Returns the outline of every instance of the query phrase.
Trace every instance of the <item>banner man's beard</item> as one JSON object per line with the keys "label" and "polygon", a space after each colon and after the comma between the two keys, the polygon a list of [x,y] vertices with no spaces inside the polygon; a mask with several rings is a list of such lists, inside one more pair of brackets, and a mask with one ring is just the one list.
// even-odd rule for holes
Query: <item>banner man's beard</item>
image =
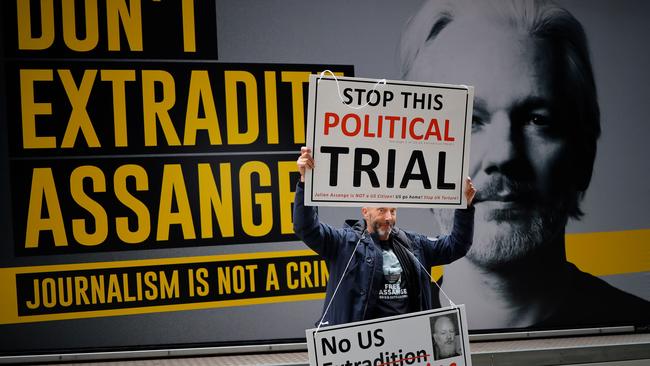
{"label": "banner man's beard", "polygon": [[[559,208],[553,209],[540,207],[533,212],[530,217],[520,220],[488,221],[477,206],[476,212],[473,243],[466,257],[475,264],[483,268],[496,269],[504,267],[514,262],[524,260],[544,246],[550,244],[551,239],[565,228],[567,217],[566,211]],[[453,210],[438,209],[440,210],[432,210],[440,226],[443,233],[450,233],[453,226]]]}

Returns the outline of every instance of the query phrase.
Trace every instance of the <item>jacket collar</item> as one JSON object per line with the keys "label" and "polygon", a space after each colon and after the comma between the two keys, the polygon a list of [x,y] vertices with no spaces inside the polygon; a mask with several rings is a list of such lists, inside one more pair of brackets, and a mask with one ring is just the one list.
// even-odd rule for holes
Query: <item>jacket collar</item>
{"label": "jacket collar", "polygon": [[360,235],[366,230],[366,224],[365,220],[361,219],[349,219],[345,221],[344,227],[346,227],[350,228],[354,231]]}

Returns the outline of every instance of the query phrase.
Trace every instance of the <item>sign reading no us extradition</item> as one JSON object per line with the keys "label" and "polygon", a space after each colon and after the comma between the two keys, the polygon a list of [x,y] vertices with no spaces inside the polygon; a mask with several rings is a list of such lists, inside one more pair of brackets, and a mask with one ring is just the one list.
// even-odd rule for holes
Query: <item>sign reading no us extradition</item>
{"label": "sign reading no us extradition", "polygon": [[307,127],[307,146],[311,147],[316,167],[306,174],[306,205],[339,206],[445,207],[452,208],[465,208],[466,201],[462,193],[464,177],[468,176],[468,169],[473,100],[473,87],[405,81],[391,81],[346,77],[330,77],[310,75]]}
{"label": "sign reading no us extradition", "polygon": [[472,366],[465,308],[463,304],[453,307],[449,307],[376,319],[306,330],[309,360],[311,366],[340,366],[348,365],[371,366]]}

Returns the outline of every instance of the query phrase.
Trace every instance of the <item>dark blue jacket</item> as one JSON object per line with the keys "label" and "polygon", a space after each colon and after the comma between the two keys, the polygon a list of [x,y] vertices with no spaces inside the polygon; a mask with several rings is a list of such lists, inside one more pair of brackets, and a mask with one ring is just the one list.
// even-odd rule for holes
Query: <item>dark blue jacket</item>
{"label": "dark blue jacket", "polygon": [[[343,280],[323,321],[324,325],[332,325],[364,320],[368,311],[374,308],[376,297],[368,295],[378,293],[383,275],[382,264],[382,252],[376,239],[366,231],[364,219],[352,225],[347,224],[341,229],[319,222],[317,207],[304,205],[304,184],[298,183],[295,195],[293,217],[294,232],[308,246],[324,258],[328,267],[329,275],[323,312],[333,296],[336,287],[342,276]],[[431,238],[413,232],[404,232],[410,241],[413,254],[427,270],[436,265],[446,264],[464,256],[471,246],[473,234],[474,207],[463,210],[456,210],[453,229],[450,235]],[[420,310],[427,310],[432,308],[431,284],[429,275],[414,260],[420,289]],[[346,274],[343,273],[357,243],[359,242]]]}

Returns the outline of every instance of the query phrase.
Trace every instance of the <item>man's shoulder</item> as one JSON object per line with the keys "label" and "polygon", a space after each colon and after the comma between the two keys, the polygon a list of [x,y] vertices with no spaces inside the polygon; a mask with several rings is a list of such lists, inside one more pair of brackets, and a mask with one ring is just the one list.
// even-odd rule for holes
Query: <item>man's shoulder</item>
{"label": "man's shoulder", "polygon": [[612,305],[613,308],[630,307],[645,307],[650,311],[650,302],[641,298],[624,291],[608,283],[604,280],[593,275],[579,270],[574,264],[568,263],[569,279],[571,282],[570,290],[572,293],[572,297],[580,297],[586,301],[593,302],[597,301],[601,303]]}
{"label": "man's shoulder", "polygon": [[398,231],[403,233],[405,235],[410,239],[413,240],[414,238],[425,237],[425,235],[414,231],[401,229],[402,228],[398,228]]}
{"label": "man's shoulder", "polygon": [[648,325],[650,321],[650,302],[613,286],[602,279],[580,270],[573,264],[567,263],[567,275],[564,279],[568,283],[556,285],[565,285],[567,290],[559,309],[551,316],[539,325],[553,327],[560,325],[565,326],[605,326],[628,325]]}
{"label": "man's shoulder", "polygon": [[408,239],[412,244],[416,246],[420,246],[423,241],[435,241],[439,238],[435,237],[428,236],[424,234],[408,230],[405,230],[399,229],[399,233],[400,231],[404,237],[408,238]]}
{"label": "man's shoulder", "polygon": [[359,219],[346,219],[344,222],[343,228],[346,229],[361,231],[364,229],[363,221]]}

